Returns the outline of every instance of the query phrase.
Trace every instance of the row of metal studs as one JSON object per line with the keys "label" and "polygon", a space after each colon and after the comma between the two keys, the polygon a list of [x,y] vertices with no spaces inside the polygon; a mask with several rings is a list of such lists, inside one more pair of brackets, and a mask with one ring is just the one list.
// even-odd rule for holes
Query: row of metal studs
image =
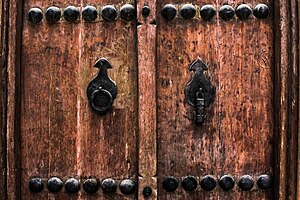
{"label": "row of metal studs", "polygon": [[[245,20],[249,19],[252,13],[256,18],[260,19],[264,19],[268,17],[270,12],[268,6],[264,4],[257,4],[253,11],[249,5],[245,4],[241,4],[234,10],[233,6],[228,5],[224,5],[220,7],[219,11],[219,15],[223,20],[228,21],[233,20],[235,15],[241,20]],[[61,9],[55,6],[50,6],[45,12],[45,16],[46,20],[50,23],[55,23],[59,21],[62,16]],[[66,21],[70,22],[74,22],[79,20],[80,14],[79,8],[73,6],[69,6],[63,10],[63,17]],[[126,4],[120,8],[120,18],[126,21],[132,21],[136,16],[136,11],[133,5],[129,4]],[[98,17],[99,13],[96,7],[92,6],[86,6],[82,11],[82,16],[83,20],[87,22],[91,22],[95,21]],[[116,19],[118,15],[117,9],[112,5],[107,5],[102,8],[101,13],[101,18],[107,21],[111,21]],[[195,5],[190,4],[186,4],[181,7],[179,14],[182,18],[187,19],[192,19],[196,17],[197,10]],[[201,7],[200,11],[200,15],[203,20],[208,21],[212,20],[216,14],[216,10],[214,6],[208,4]],[[43,12],[41,8],[36,7],[30,9],[27,15],[28,19],[31,23],[37,24],[41,22],[43,18]],[[177,15],[177,9],[175,5],[167,4],[163,6],[161,12],[162,16],[167,20],[173,20]],[[150,9],[148,6],[144,6],[141,11],[146,18],[150,13]]]}
{"label": "row of metal studs", "polygon": [[[80,16],[80,12],[79,8],[73,6],[69,6],[64,9],[62,14],[61,9],[55,6],[50,6],[45,12],[45,17],[47,22],[51,23],[55,23],[62,19],[62,16],[65,21],[71,22],[75,22],[79,20]],[[132,21],[136,16],[136,12],[134,6],[130,4],[126,4],[120,8],[120,18],[126,21]],[[84,21],[89,22],[93,22],[98,18],[99,12],[97,8],[93,6],[85,6],[82,11],[82,17]],[[107,21],[112,21],[116,19],[118,15],[117,9],[112,5],[107,5],[102,8],[101,13],[101,18]],[[34,24],[37,24],[41,22],[43,18],[43,12],[41,8],[35,7],[29,10],[27,15],[28,21]]]}
{"label": "row of metal studs", "polygon": [[[261,3],[256,5],[252,12],[252,8],[247,4],[242,4],[236,7],[236,9],[229,5],[225,5],[221,6],[219,10],[219,17],[225,21],[230,21],[230,20],[234,19],[235,15],[241,20],[246,20],[250,18],[251,14],[253,14],[256,18],[261,19],[265,19],[269,16],[270,12],[268,5],[262,4]],[[191,19],[196,18],[197,10],[196,6],[192,4],[186,4],[182,6],[181,7],[179,12],[181,17],[185,19]],[[203,6],[200,9],[200,16],[203,20],[208,21],[212,20],[216,15],[216,8],[212,5],[208,4]],[[162,16],[167,20],[171,20],[175,18],[177,15],[177,9],[175,5],[171,4],[167,4],[165,5],[164,5],[161,11]]]}
{"label": "row of metal studs", "polygon": [[[72,177],[64,182],[60,178],[56,177],[53,177],[47,180],[47,188],[49,192],[56,193],[61,192],[64,186],[66,192],[71,193],[76,193],[80,191],[81,187],[81,181]],[[117,185],[115,180],[111,178],[104,179],[101,183],[98,179],[93,178],[89,178],[84,181],[82,185],[84,191],[89,194],[93,194],[97,192],[100,188],[101,187],[103,192],[106,193],[112,193],[116,192],[117,188]],[[122,194],[126,195],[130,195],[134,193],[136,189],[136,183],[133,181],[129,179],[125,179],[120,182],[119,187]],[[44,183],[42,179],[40,178],[32,178],[29,182],[29,188],[31,192],[36,193],[42,192],[44,189]]]}
{"label": "row of metal studs", "polygon": [[[199,184],[204,191],[211,191],[215,189],[217,185],[217,180],[214,176],[210,175],[206,175],[200,180],[200,184]],[[175,192],[179,186],[179,181],[176,177],[172,176],[170,176],[165,178],[162,184],[164,190],[168,192]],[[229,191],[233,189],[235,185],[235,180],[232,176],[228,175],[224,175],[218,180],[219,187],[225,191]],[[243,175],[245,176],[241,176],[237,184],[240,189],[244,191],[249,191],[253,189],[254,185],[254,179],[249,175]],[[195,176],[187,176],[181,181],[181,185],[183,189],[190,192],[196,190],[198,186],[198,182]],[[264,174],[264,175],[259,176],[256,182],[257,187],[263,190],[267,190],[271,188],[272,187],[272,183],[271,176],[269,175]]]}
{"label": "row of metal studs", "polygon": [[[83,189],[86,193],[91,194],[96,193],[99,189],[101,187],[104,193],[112,193],[116,192],[117,187],[116,180],[109,178],[105,179],[100,183],[99,179],[91,178],[83,181]],[[65,191],[71,193],[76,193],[80,191],[81,187],[80,181],[74,178],[71,178],[65,181],[65,184],[59,177],[51,177],[47,182],[47,187],[48,191],[55,193],[60,192],[65,186]],[[211,191],[215,189],[217,185],[217,181],[216,178],[210,175],[205,175],[201,180],[199,184],[203,190],[207,191]],[[165,178],[162,184],[163,189],[168,192],[175,192],[179,186],[179,181],[175,176],[170,176]],[[196,177],[192,176],[187,176],[182,179],[181,184],[182,188],[186,191],[191,192],[197,189],[198,183]],[[125,179],[120,182],[119,187],[121,192],[125,195],[129,195],[134,193],[136,189],[136,183],[129,179]],[[219,179],[218,183],[221,189],[225,191],[229,191],[233,189],[235,185],[235,181],[233,177],[229,175],[224,175]],[[254,179],[249,175],[241,176],[237,184],[240,189],[244,191],[249,191],[253,189],[254,185]],[[272,180],[270,175],[263,175],[259,176],[256,182],[257,187],[263,190],[269,190],[272,186]],[[32,178],[29,182],[29,188],[31,192],[36,193],[42,192],[44,188],[44,184],[41,178]],[[148,186],[143,189],[143,196],[150,196],[152,193],[152,188]]]}

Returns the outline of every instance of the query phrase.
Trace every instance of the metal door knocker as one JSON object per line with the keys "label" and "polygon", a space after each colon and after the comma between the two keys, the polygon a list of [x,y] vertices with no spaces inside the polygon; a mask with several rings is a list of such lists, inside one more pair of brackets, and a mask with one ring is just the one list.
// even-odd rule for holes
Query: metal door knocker
{"label": "metal door knocker", "polygon": [[112,68],[112,66],[107,59],[101,58],[96,63],[93,67],[99,68],[99,72],[97,76],[90,82],[87,88],[87,95],[91,106],[94,111],[102,115],[106,113],[112,106],[113,102],[117,95],[117,87],[114,81],[109,77],[106,70]]}
{"label": "metal door knocker", "polygon": [[204,72],[209,69],[208,68],[206,64],[199,58],[193,62],[189,67],[189,70],[194,72],[193,76],[191,80],[187,85],[185,89],[185,93],[186,101],[187,101],[189,105],[193,106],[195,109],[196,114],[195,121],[196,124],[202,126],[205,120],[206,116],[206,114],[205,109],[215,102],[214,101],[216,94],[216,90],[215,85],[214,87],[208,77]]}

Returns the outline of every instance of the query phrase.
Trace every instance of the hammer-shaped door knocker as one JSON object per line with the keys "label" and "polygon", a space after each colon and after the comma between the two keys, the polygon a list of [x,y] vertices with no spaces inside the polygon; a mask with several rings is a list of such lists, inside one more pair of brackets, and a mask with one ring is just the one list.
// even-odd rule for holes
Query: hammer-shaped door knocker
{"label": "hammer-shaped door knocker", "polygon": [[102,115],[106,113],[112,106],[113,102],[117,95],[117,87],[114,81],[109,77],[107,73],[107,69],[113,68],[112,67],[108,60],[103,58],[100,58],[93,67],[99,68],[99,70],[98,74],[89,84],[87,88],[87,95],[91,106],[94,111]]}
{"label": "hammer-shaped door knocker", "polygon": [[193,76],[191,80],[187,85],[185,89],[185,94],[186,100],[189,104],[195,108],[196,115],[195,119],[195,123],[198,125],[203,125],[204,121],[205,121],[206,115],[205,109],[215,102],[214,101],[216,94],[216,90],[215,85],[214,87],[208,77],[204,72],[209,69],[208,68],[206,64],[199,58],[193,62],[189,67],[189,70],[194,72]]}

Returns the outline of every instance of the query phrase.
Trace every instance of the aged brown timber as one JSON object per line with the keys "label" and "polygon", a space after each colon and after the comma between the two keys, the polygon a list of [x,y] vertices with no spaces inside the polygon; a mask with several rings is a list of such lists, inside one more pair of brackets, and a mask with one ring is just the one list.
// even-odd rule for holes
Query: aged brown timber
{"label": "aged brown timber", "polygon": [[7,177],[6,179],[7,167],[7,162],[6,158],[7,158],[6,152],[7,148],[6,143],[6,137],[7,129],[6,131],[7,100],[7,44],[7,22],[8,18],[7,11],[7,5],[8,5],[6,1],[0,1],[0,23],[1,27],[0,36],[0,63],[0,156],[1,154],[0,163],[0,186],[1,184],[0,193],[0,199],[7,199],[6,187]]}
{"label": "aged brown timber", "polygon": [[[157,170],[157,151],[156,139],[157,141],[156,132],[156,67],[156,25],[155,21],[156,7],[156,1],[146,1],[142,0],[137,3],[138,9],[138,20],[141,24],[138,28],[138,57],[139,97],[139,176],[140,174],[139,183],[139,199],[143,199],[143,189],[148,186],[152,188],[152,194],[150,199],[157,199],[157,182],[156,178]],[[142,15],[142,10],[144,6],[148,6],[150,10],[150,15],[148,16]]]}
{"label": "aged brown timber", "polygon": [[[40,177],[46,182],[49,177],[56,176],[64,181],[71,176],[84,181],[90,177],[96,178],[100,181],[109,177],[116,179],[117,183],[124,178],[136,179],[137,163],[136,141],[137,129],[137,80],[136,41],[135,37],[136,27],[133,22],[126,22],[119,19],[112,22],[97,21],[90,24],[82,20],[72,23],[61,20],[54,24],[49,24],[44,20],[38,25],[29,24],[27,20],[24,20],[22,59],[22,107],[21,124],[22,146],[22,196],[26,199],[36,198],[43,199],[71,199],[75,197],[79,199],[122,199],[133,198],[133,195],[126,197],[118,192],[113,195],[104,195],[100,188],[96,195],[88,195],[82,189],[80,193],[73,195],[69,195],[65,192],[54,194],[46,190],[38,194],[29,193],[28,182],[31,177]],[[102,57],[107,58],[113,67],[108,73],[118,86],[118,95],[111,110],[106,115],[101,116],[91,111],[86,94],[87,85],[94,77],[98,71],[94,66],[95,62]],[[101,7],[109,3],[105,1],[77,1],[72,2],[56,1],[55,6],[62,8],[72,5],[81,9],[88,4]],[[24,3],[24,14],[32,7],[37,6],[45,10],[54,3],[50,1],[29,0]],[[108,2],[119,9],[123,4],[116,0]]]}
{"label": "aged brown timber", "polygon": [[[240,176],[248,174],[256,180],[259,175],[265,173],[272,174],[273,157],[272,148],[274,124],[273,113],[273,74],[274,70],[273,63],[273,17],[263,20],[258,20],[253,17],[245,21],[235,19],[228,22],[215,18],[209,22],[197,19],[187,20],[178,17],[168,22],[158,14],[157,84],[158,111],[157,109],[158,133],[158,192],[161,199],[272,199],[272,191],[262,191],[256,187],[251,191],[243,192],[236,185],[233,191],[225,193],[218,187],[211,192],[206,192],[199,187],[195,192],[186,192],[180,187],[173,193],[168,193],[162,189],[162,182],[166,176],[175,176],[181,180],[184,176],[191,175],[195,176],[199,179],[208,174],[212,175],[218,178],[225,174],[231,174],[235,179],[237,183]],[[184,89],[191,76],[188,67],[199,56],[208,66],[208,73],[217,89],[215,103],[207,111],[208,115],[203,126],[197,126],[193,123],[194,109],[185,102]],[[234,7],[242,3],[241,1],[203,1],[199,0],[192,2],[198,5],[211,4],[218,10],[222,4],[227,3]],[[160,1],[157,6],[157,10],[161,9],[164,4],[171,3],[168,1]],[[176,6],[181,7],[185,1],[176,1]],[[267,5],[272,6],[273,1],[261,1]],[[256,6],[250,2],[251,7]]]}
{"label": "aged brown timber", "polygon": [[22,2],[19,0],[13,0],[8,2],[9,4],[9,10],[8,25],[9,29],[7,33],[7,46],[8,50],[7,63],[7,110],[6,137],[7,153],[6,151],[7,174],[6,181],[7,179],[6,187],[7,185],[6,193],[8,199],[19,199],[21,196],[21,191],[20,176],[21,172],[20,159],[20,148],[21,144],[20,138],[21,138],[19,129],[20,125],[20,75],[21,71],[20,67],[21,65],[20,60],[21,42],[22,6],[21,8]]}
{"label": "aged brown timber", "polygon": [[[275,120],[276,124],[275,131],[274,150],[276,159],[274,173],[276,176],[274,177],[275,199],[299,199],[299,176],[297,176],[297,167],[299,172],[299,145],[297,141],[299,141],[299,88],[299,38],[297,12],[297,6],[298,2],[293,0],[278,1],[274,1],[274,27],[275,41],[274,45],[275,49],[275,106],[276,111],[275,116]],[[298,156],[297,153],[297,147],[298,149]]]}
{"label": "aged brown timber", "polygon": [[[218,9],[226,2],[235,8],[245,2],[253,8],[258,2],[226,1],[209,1],[197,0],[189,2],[197,5],[196,20],[183,20],[179,15],[173,20],[167,23],[159,13],[165,3],[174,3],[178,10],[186,1],[181,0],[156,2],[148,2],[151,10],[149,17],[141,17],[140,10],[148,1],[129,2],[138,5],[138,21],[143,24],[137,29],[135,23],[121,21],[107,22],[97,20],[93,23],[86,23],[82,20],[70,24],[62,20],[52,25],[43,20],[39,25],[28,24],[26,14],[30,7],[37,6],[44,10],[53,5],[63,8],[69,5],[74,5],[81,9],[88,4],[100,7],[112,3],[119,9],[125,2],[114,0],[76,0],[71,2],[31,0],[27,1],[9,0],[0,2],[1,19],[0,64],[1,69],[0,86],[0,131],[0,199],[144,199],[142,192],[145,186],[151,186],[153,190],[152,199],[295,199],[299,198],[299,156],[297,143],[299,114],[299,54],[298,2],[294,0],[263,0],[271,9],[271,16],[264,21],[252,17],[244,22],[236,19],[228,22],[214,18],[210,23],[199,19],[199,8],[209,2]],[[100,189],[96,195],[87,195],[84,191],[71,195],[64,190],[56,195],[46,189],[40,194],[29,193],[28,182],[30,177],[42,177],[44,184],[52,176],[57,176],[65,180],[71,176],[83,180],[91,176],[102,180],[108,177],[116,178],[118,185],[121,179],[130,178],[136,181],[139,173],[139,194],[125,197],[117,189],[117,195],[104,195]],[[273,175],[274,186],[273,190],[263,191],[255,186],[252,191],[242,192],[236,184],[233,191],[223,192],[219,186],[211,192],[206,192],[198,186],[195,192],[184,192],[181,183],[175,193],[167,193],[162,188],[162,182],[166,176],[173,175],[182,180],[185,175],[194,175],[198,182],[206,173],[218,178],[224,174],[232,174],[237,182],[241,175],[248,174],[257,179],[261,173],[269,173]],[[217,89],[217,100],[206,110],[208,114],[202,127],[193,124],[194,109],[185,102],[184,88],[193,75],[187,68],[199,56],[209,66],[208,74]],[[114,66],[108,73],[117,84],[119,92],[112,111],[102,117],[92,112],[87,102],[86,87],[98,72],[93,66],[99,57],[106,57]],[[156,48],[158,44],[156,57],[152,54]],[[156,89],[149,87],[157,85]]]}

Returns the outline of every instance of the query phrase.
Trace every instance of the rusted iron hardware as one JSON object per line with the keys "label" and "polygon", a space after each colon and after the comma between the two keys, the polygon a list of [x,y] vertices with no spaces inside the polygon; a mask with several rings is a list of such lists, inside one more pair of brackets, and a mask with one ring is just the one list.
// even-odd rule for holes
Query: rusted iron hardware
{"label": "rusted iron hardware", "polygon": [[223,175],[219,180],[219,184],[220,188],[224,190],[224,191],[228,191],[233,189],[235,184],[235,181],[233,177],[229,175]]}
{"label": "rusted iron hardware", "polygon": [[[235,178],[230,175],[224,175],[219,178],[219,180],[214,176],[210,175],[206,175],[201,178],[197,178],[194,176],[187,176],[182,178],[181,185],[184,190],[190,192],[197,190],[198,186],[205,191],[212,191],[217,188],[217,184],[224,192],[234,189],[235,185]],[[242,175],[238,180],[237,185],[241,191],[249,191],[255,188],[255,181],[253,177],[249,175]],[[173,176],[169,176],[164,179],[162,183],[162,187],[165,191],[170,192],[175,192],[179,186],[180,180]],[[272,179],[271,175],[264,174],[257,177],[256,186],[258,189],[265,190],[269,190],[272,186]]]}
{"label": "rusted iron hardware", "polygon": [[[89,178],[82,181],[82,188],[85,193],[90,194],[95,194],[101,188],[104,193],[115,193],[117,190],[117,182],[111,178],[107,178],[100,182],[100,180],[95,178]],[[81,189],[81,180],[74,178],[70,178],[63,182],[63,180],[58,177],[52,177],[47,181],[47,187],[48,191],[52,193],[56,193],[61,192],[64,186],[66,192],[71,193],[78,193]],[[132,180],[128,179],[123,179],[125,180],[120,181],[119,186],[121,192],[125,195],[131,195],[136,191],[137,187],[136,183]],[[40,178],[32,178],[29,182],[29,188],[32,193],[38,193],[44,191],[44,181]],[[150,193],[148,189],[146,193],[150,196],[152,192],[152,188]]]}
{"label": "rusted iron hardware", "polygon": [[148,17],[149,16],[151,11],[149,6],[146,5],[142,8],[141,13],[144,17]]}
{"label": "rusted iron hardware", "polygon": [[198,183],[196,177],[192,176],[186,176],[188,177],[184,177],[181,184],[183,189],[186,191],[190,191],[189,192],[196,190]]}
{"label": "rusted iron hardware", "polygon": [[60,178],[56,177],[53,177],[49,179],[47,183],[47,188],[50,192],[55,193],[60,192],[62,190],[63,186],[63,182]]}
{"label": "rusted iron hardware", "polygon": [[[161,14],[163,18],[169,21],[173,19],[178,16],[178,18],[189,19],[193,19],[200,18],[206,21],[211,21],[216,15],[216,9],[212,4],[207,4],[202,6],[190,4],[176,5],[178,4],[165,4],[161,10]],[[268,6],[264,4],[257,4],[252,11],[251,5],[245,4],[239,4],[235,9],[230,5],[222,5],[219,9],[219,16],[222,20],[227,21],[231,21],[236,17],[241,20],[246,20],[250,18],[252,14],[259,19],[266,19],[269,15],[270,11]],[[197,16],[197,10],[200,10],[199,14],[201,15]]]}
{"label": "rusted iron hardware", "polygon": [[252,177],[248,175],[245,175],[241,177],[238,183],[239,188],[240,188],[245,191],[248,191],[252,189],[254,185],[254,181]]}
{"label": "rusted iron hardware", "polygon": [[128,195],[130,195],[134,193],[136,189],[136,184],[133,180],[127,179],[124,180],[123,179],[119,185],[120,190],[123,194]]}
{"label": "rusted iron hardware", "polygon": [[45,16],[46,20],[50,23],[55,23],[59,21],[61,17],[61,11],[58,7],[53,6],[49,7],[46,11]]}
{"label": "rusted iron hardware", "polygon": [[214,101],[216,94],[216,90],[215,85],[214,87],[209,79],[209,78],[204,72],[208,70],[208,68],[206,64],[199,58],[193,62],[189,67],[189,70],[194,72],[192,79],[187,85],[185,89],[185,95],[187,103],[195,108],[196,117],[195,118],[195,123],[198,125],[203,125],[204,121],[205,121],[206,115],[205,109],[214,103]]}
{"label": "rusted iron hardware", "polygon": [[106,178],[108,179],[104,179],[102,182],[101,186],[104,193],[114,193],[116,191],[117,187],[117,185],[114,179],[110,178]]}
{"label": "rusted iron hardware", "polygon": [[80,181],[74,178],[72,178],[68,179],[65,183],[65,190],[69,193],[75,193],[79,192],[81,188],[80,183]]}
{"label": "rusted iron hardware", "polygon": [[148,197],[152,195],[152,191],[153,192],[151,187],[147,186],[145,187],[144,187],[142,192],[144,197]]}
{"label": "rusted iron hardware", "polygon": [[[98,16],[101,16],[104,21],[112,21],[116,19],[118,15],[118,11],[114,5],[106,5],[101,8],[102,9],[98,9],[94,6],[88,5],[83,8],[81,12],[80,12],[80,8],[73,6],[69,6],[65,8],[60,8],[55,6],[51,6],[46,9],[45,14],[45,18],[48,23],[56,23],[63,19],[68,22],[72,23],[80,21],[80,14],[82,15],[82,20],[86,22],[93,22],[97,20]],[[130,4],[124,4],[120,9],[120,19],[127,21],[131,21],[136,18],[136,10],[134,6]],[[38,7],[33,7],[28,11],[27,15],[28,21],[34,24],[38,24],[42,22],[43,18],[43,10]]]}
{"label": "rusted iron hardware", "polygon": [[44,187],[44,184],[41,178],[32,178],[29,182],[29,188],[31,192],[35,193],[39,193],[39,192],[43,191]]}
{"label": "rusted iron hardware", "polygon": [[[185,19],[193,19],[200,18],[206,21],[211,21],[216,15],[217,11],[215,7],[211,4],[207,4],[202,6],[190,4],[179,5],[167,4],[162,7],[161,12],[162,17],[168,21],[178,17]],[[242,4],[238,5],[235,9],[230,5],[224,5],[219,8],[219,16],[222,20],[227,21],[231,21],[236,17],[241,20],[245,20],[250,19],[252,14],[259,19],[266,19],[270,15],[270,11],[269,7],[265,4],[260,3],[253,7],[253,11],[250,5],[246,4]],[[45,18],[48,23],[56,23],[63,19],[68,22],[75,22],[80,20],[80,8],[73,6],[69,6],[63,9],[55,6],[51,6],[46,9],[45,14]],[[104,21],[112,21],[117,19],[118,15],[118,11],[114,5],[105,5],[99,10],[94,6],[89,5],[81,9],[82,19],[86,22],[93,22],[97,20],[98,16],[101,16]],[[125,21],[131,21],[135,19],[137,15],[136,10],[134,6],[130,4],[124,4],[120,9],[120,18]],[[27,15],[28,21],[34,24],[38,24],[42,22],[43,18],[43,10],[38,7],[34,7],[29,10]],[[145,17],[149,16],[150,12],[150,8],[148,6],[144,6],[141,10],[142,15]],[[198,9],[201,12],[197,12]],[[199,16],[196,14],[199,13]]]}
{"label": "rusted iron hardware", "polygon": [[[197,177],[189,175],[185,177],[179,178],[172,176],[165,177],[165,178],[162,182],[162,188],[167,192],[175,192],[179,188],[180,184],[184,190],[189,192],[196,191],[198,187],[205,191],[212,191],[217,188],[218,185],[224,192],[234,189],[236,184],[240,190],[245,191],[250,191],[256,187],[262,190],[269,190],[272,186],[272,176],[268,174],[263,174],[255,178],[249,175],[244,175],[239,178],[237,184],[235,182],[235,178],[231,175],[224,175],[218,178],[212,175],[206,175],[202,177]],[[48,181],[44,181],[47,182],[47,188],[49,192],[56,193],[62,191],[64,186],[66,192],[71,193],[78,193],[81,189],[81,182],[83,191],[88,194],[93,194],[98,192],[101,188],[103,192],[111,194],[116,193],[117,189],[117,181],[111,178],[105,178],[102,182],[96,178],[89,178],[82,181],[79,179],[74,178],[70,178],[63,182],[63,180],[58,177],[51,177]],[[126,195],[130,195],[134,194],[137,188],[136,182],[130,179],[124,179],[119,182],[119,188],[122,194]],[[29,188],[31,192],[36,193],[42,192],[44,189],[44,182],[42,178],[32,178],[29,182]],[[142,193],[146,197],[151,196],[153,192],[152,188],[148,186],[143,188]]]}
{"label": "rusted iron hardware", "polygon": [[93,67],[99,68],[99,72],[97,76],[90,82],[87,88],[87,96],[89,100],[89,102],[93,110],[98,113],[102,115],[106,113],[111,108],[115,98],[116,98],[117,94],[117,87],[114,81],[112,81],[107,72],[108,69],[112,68],[112,67],[108,60],[103,58],[100,58]]}
{"label": "rusted iron hardware", "polygon": [[98,179],[92,178],[90,178],[86,180],[83,183],[83,189],[86,193],[90,194],[94,194],[95,193],[99,190],[100,186],[100,181]]}

